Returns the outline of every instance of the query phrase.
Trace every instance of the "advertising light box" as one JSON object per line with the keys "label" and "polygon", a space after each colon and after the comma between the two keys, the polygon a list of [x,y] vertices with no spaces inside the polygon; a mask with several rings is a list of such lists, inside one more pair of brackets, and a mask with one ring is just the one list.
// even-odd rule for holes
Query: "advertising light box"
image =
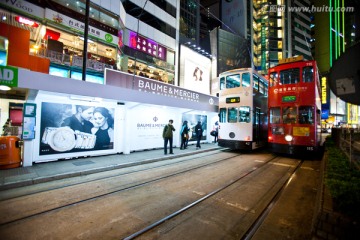
{"label": "advertising light box", "polygon": [[44,155],[91,151],[97,151],[114,149],[114,108],[109,108],[101,106],[79,105],[44,102],[41,105],[40,136],[40,144],[39,155]]}
{"label": "advertising light box", "polygon": [[180,75],[180,80],[181,86],[187,89],[191,90],[205,94],[210,94],[210,77],[211,63],[210,59],[184,46],[181,46],[181,62],[182,68]]}
{"label": "advertising light box", "polygon": [[181,115],[177,113],[173,110],[159,107],[152,107],[140,106],[133,109],[128,115],[131,119],[129,128],[131,133],[127,136],[125,136],[126,141],[131,141],[131,150],[138,150],[156,148],[160,148],[164,146],[164,141],[162,137],[163,129],[167,125],[169,120],[172,119],[174,120],[174,126],[176,130],[173,134],[174,134],[173,141],[173,146],[177,145],[177,143],[179,136],[179,129],[181,125]]}

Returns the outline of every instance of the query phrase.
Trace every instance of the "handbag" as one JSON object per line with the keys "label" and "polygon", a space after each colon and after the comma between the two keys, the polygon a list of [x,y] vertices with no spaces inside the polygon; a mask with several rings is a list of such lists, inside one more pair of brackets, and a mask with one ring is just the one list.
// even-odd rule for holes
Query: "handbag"
{"label": "handbag", "polygon": [[214,130],[213,129],[210,133],[211,136],[216,136],[216,131]]}

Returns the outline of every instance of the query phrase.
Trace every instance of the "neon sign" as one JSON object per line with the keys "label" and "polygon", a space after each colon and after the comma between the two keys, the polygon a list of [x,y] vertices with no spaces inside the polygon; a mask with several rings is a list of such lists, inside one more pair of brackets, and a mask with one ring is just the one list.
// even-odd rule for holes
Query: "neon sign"
{"label": "neon sign", "polygon": [[326,104],[327,102],[327,91],[326,87],[327,79],[326,77],[322,77],[321,80],[321,88],[322,98],[321,100],[322,104]]}
{"label": "neon sign", "polygon": [[31,27],[37,28],[40,25],[34,21],[31,20],[20,16],[16,16],[15,19],[18,22],[22,24],[27,25]]}
{"label": "neon sign", "polygon": [[133,32],[130,32],[129,37],[129,43],[130,47],[139,51],[141,51],[147,54],[163,60],[166,60],[166,48],[160,45],[156,42],[150,39],[140,36]]}

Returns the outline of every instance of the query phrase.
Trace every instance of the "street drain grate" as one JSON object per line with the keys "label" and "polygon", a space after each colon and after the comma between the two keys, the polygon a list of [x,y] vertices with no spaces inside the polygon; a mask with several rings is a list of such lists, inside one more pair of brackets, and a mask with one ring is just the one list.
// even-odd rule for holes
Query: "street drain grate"
{"label": "street drain grate", "polygon": [[28,174],[30,174],[29,170],[26,168],[23,167],[19,168],[9,169],[6,171],[1,171],[0,169],[1,176],[5,177],[18,176]]}
{"label": "street drain grate", "polygon": [[81,166],[90,164],[94,164],[94,162],[92,161],[82,161],[80,162],[74,162],[73,165],[77,166]]}

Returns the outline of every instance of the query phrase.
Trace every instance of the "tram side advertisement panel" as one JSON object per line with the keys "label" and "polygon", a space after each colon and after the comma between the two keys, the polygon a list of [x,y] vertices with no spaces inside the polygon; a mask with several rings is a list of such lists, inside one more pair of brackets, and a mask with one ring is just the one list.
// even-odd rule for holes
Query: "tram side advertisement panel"
{"label": "tram side advertisement panel", "polygon": [[44,155],[90,151],[109,150],[114,148],[114,108],[109,108],[101,106],[66,104],[43,102],[41,110],[40,133],[40,144],[39,155]]}

